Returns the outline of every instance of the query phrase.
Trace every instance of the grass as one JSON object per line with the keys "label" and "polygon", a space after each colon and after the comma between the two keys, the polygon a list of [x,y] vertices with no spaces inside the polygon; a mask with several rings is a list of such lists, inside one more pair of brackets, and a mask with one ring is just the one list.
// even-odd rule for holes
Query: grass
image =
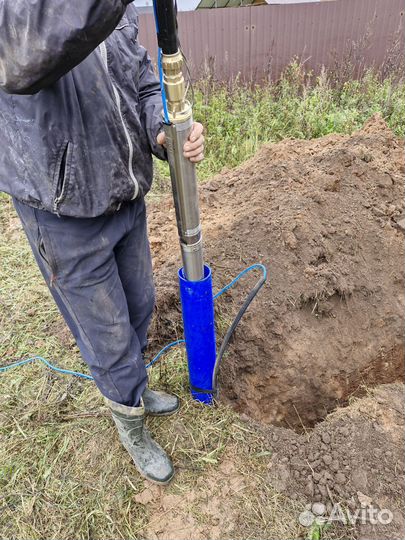
{"label": "grass", "polygon": [[[279,82],[260,85],[244,85],[236,80],[225,85],[217,82],[209,75],[195,84],[194,117],[206,127],[206,159],[198,167],[199,179],[207,179],[226,168],[234,167],[253,155],[262,144],[289,138],[311,139],[334,133],[350,134],[361,127],[367,119],[375,113],[381,113],[396,135],[405,136],[405,86],[402,77],[393,76],[382,79],[378,73],[368,71],[358,80],[337,81],[336,74],[324,71],[314,80],[312,76],[305,73],[301,65],[295,62],[286,69]],[[157,162],[157,184],[167,184],[168,168],[163,162]]]}

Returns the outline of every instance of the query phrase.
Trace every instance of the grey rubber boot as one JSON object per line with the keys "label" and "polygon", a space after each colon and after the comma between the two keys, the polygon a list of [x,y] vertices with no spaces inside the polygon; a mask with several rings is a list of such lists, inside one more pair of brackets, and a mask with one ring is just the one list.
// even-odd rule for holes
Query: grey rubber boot
{"label": "grey rubber boot", "polygon": [[148,388],[146,388],[142,396],[144,404],[146,414],[154,416],[167,416],[173,414],[179,410],[180,405],[179,400],[177,396],[168,394],[164,392],[151,390]]}
{"label": "grey rubber boot", "polygon": [[168,484],[174,475],[174,469],[170,459],[165,452],[152,438],[144,423],[145,419],[145,409],[143,403],[138,407],[128,407],[106,399],[106,401],[111,410],[113,419],[117,427],[121,442],[132,458],[136,468],[143,477],[152,482],[159,484]]}

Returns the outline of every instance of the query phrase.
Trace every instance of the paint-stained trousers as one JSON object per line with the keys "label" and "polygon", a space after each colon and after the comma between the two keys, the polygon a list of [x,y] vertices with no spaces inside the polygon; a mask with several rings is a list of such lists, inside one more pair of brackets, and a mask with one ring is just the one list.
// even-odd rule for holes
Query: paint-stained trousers
{"label": "paint-stained trousers", "polygon": [[36,260],[59,309],[75,338],[83,358],[87,364],[101,393],[113,401],[130,406],[137,406],[148,382],[142,354],[147,344],[147,332],[155,301],[150,249],[147,237],[145,199],[139,198],[132,202],[123,204],[120,210],[113,214],[92,218],[59,217],[54,214],[36,209],[14,200],[14,204],[21,220]]}

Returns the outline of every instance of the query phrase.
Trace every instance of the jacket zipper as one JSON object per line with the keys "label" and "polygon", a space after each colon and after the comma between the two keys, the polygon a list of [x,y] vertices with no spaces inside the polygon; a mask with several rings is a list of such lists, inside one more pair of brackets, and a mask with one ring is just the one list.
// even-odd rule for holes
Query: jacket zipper
{"label": "jacket zipper", "polygon": [[58,177],[58,181],[56,187],[54,202],[54,206],[53,208],[55,213],[59,216],[59,206],[63,200],[66,194],[67,185],[66,172],[67,162],[69,150],[69,143],[67,143],[64,149],[62,157],[59,168]]}
{"label": "jacket zipper", "polygon": [[99,46],[100,51],[104,66],[107,74],[111,83],[112,88],[121,123],[127,140],[129,151],[129,155],[128,166],[130,177],[134,185],[134,194],[132,200],[138,196],[139,190],[139,185],[134,173],[133,168],[134,147],[131,139],[129,131],[125,123],[121,107],[121,99],[118,91],[113,82],[109,72],[108,63],[107,50],[105,42],[101,42]]}

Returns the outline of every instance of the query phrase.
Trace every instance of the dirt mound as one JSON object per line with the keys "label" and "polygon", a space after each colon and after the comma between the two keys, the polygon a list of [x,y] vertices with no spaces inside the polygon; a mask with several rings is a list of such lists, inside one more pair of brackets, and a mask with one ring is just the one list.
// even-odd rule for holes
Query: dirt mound
{"label": "dirt mound", "polygon": [[311,520],[312,504],[322,503],[314,508],[326,519],[332,515],[339,525],[353,525],[361,538],[392,539],[404,539],[404,526],[402,514],[402,506],[404,497],[403,476],[404,472],[403,405],[403,385],[397,383],[379,387],[367,396],[355,402],[348,408],[340,409],[327,417],[326,421],[317,425],[314,430],[300,435],[284,428],[273,429],[270,443],[274,449],[269,471],[269,481],[283,493],[294,499],[304,498],[312,503],[308,508],[308,516]]}
{"label": "dirt mound", "polygon": [[[295,427],[312,426],[363,386],[391,382],[401,377],[403,352],[402,331],[403,309],[403,235],[400,227],[404,211],[402,181],[404,170],[402,142],[394,136],[380,117],[376,116],[352,136],[329,136],[313,141],[289,140],[266,146],[253,158],[238,168],[217,176],[201,190],[201,200],[206,258],[212,267],[215,283],[219,288],[248,265],[262,261],[269,269],[269,281],[242,321],[221,370],[221,397],[230,401],[239,410],[261,421]],[[173,206],[169,198],[150,208],[151,241],[157,278],[158,304],[154,335],[160,342],[182,332],[175,272],[180,264]],[[220,300],[220,321],[229,322],[246,294],[249,284],[247,280]]]}

